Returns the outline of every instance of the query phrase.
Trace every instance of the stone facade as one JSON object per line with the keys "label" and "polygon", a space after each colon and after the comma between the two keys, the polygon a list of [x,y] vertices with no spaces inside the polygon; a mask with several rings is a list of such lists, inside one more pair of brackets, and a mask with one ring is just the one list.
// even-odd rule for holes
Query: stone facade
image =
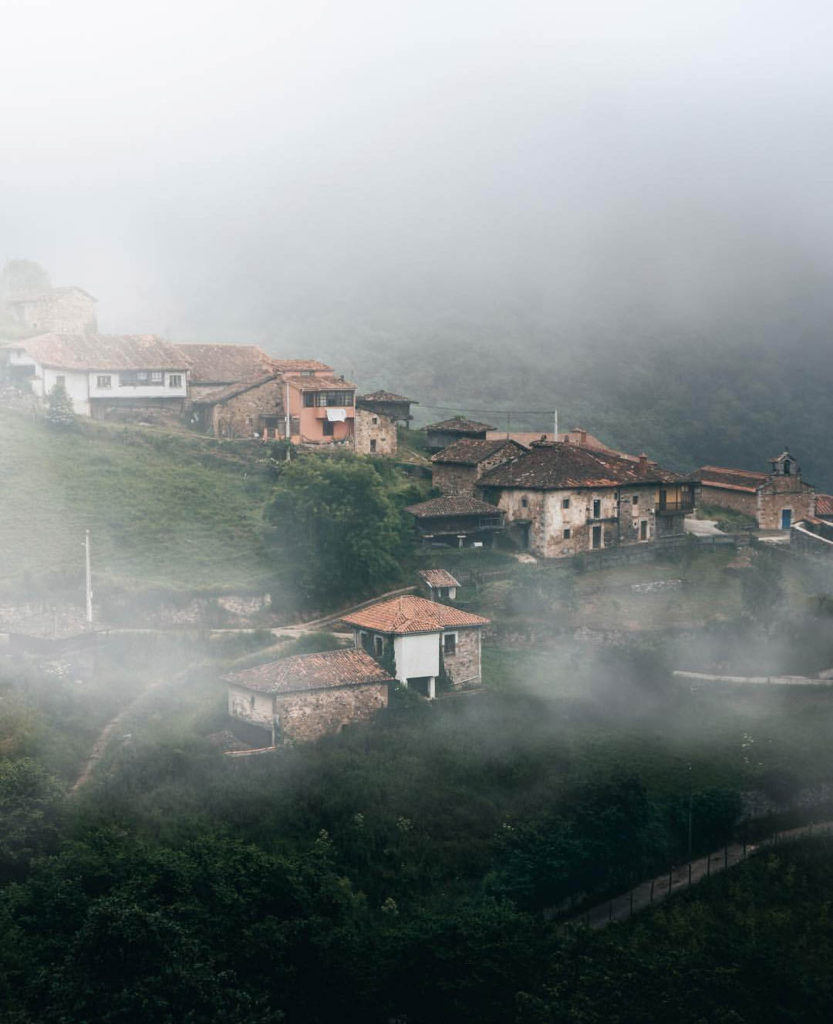
{"label": "stone facade", "polygon": [[[766,530],[776,530],[789,528],[793,523],[815,514],[815,492],[812,486],[802,481],[800,475],[786,475],[774,474],[757,491],[756,515],[759,529]],[[788,522],[783,518],[788,513]]]}
{"label": "stone facade", "polygon": [[726,508],[741,512],[756,519],[758,528],[764,530],[788,529],[793,523],[815,514],[816,496],[813,486],[802,481],[800,466],[787,450],[770,460],[771,470],[769,474],[719,467],[705,466],[696,472],[701,482],[700,500],[702,505]]}
{"label": "stone facade", "polygon": [[700,494],[700,504],[704,506],[712,506],[731,509],[757,519],[758,509],[758,498],[756,489],[746,490],[730,490],[704,483],[701,487]]}
{"label": "stone facade", "polygon": [[78,334],[95,333],[97,329],[96,310],[96,300],[82,289],[74,287],[52,289],[37,296],[20,299],[9,303],[13,318],[22,326],[41,333]]}
{"label": "stone facade", "polygon": [[396,423],[389,417],[379,412],[357,406],[355,410],[354,429],[354,439],[355,449],[358,454],[369,455],[395,455],[397,451],[397,430]]}
{"label": "stone facade", "polygon": [[[459,629],[455,631],[447,631],[443,636],[444,653],[443,658],[445,668],[455,688],[462,688],[479,685],[481,681],[481,629]],[[455,637],[455,654],[446,653],[447,642],[445,638],[450,635]]]}
{"label": "stone facade", "polygon": [[[250,438],[263,435],[264,430],[268,430],[269,436],[274,438],[276,429],[282,436],[284,420],[284,388],[280,377],[276,376],[257,385],[238,389],[226,396],[222,393],[212,401],[206,398],[194,403],[192,416],[203,431],[222,438]],[[236,389],[225,389],[232,392]]]}
{"label": "stone facade", "polygon": [[230,685],[228,693],[228,710],[231,717],[260,726],[271,733],[275,718],[276,742],[305,742],[318,739],[322,736],[339,732],[345,724],[369,719],[388,703],[388,688],[386,683],[372,683],[358,686],[354,685],[313,691],[273,695],[252,691],[242,687]]}

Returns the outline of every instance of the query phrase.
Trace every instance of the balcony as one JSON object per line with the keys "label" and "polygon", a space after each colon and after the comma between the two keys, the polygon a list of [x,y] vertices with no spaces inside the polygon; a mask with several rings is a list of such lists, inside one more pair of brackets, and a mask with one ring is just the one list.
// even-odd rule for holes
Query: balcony
{"label": "balcony", "polygon": [[693,512],[695,506],[692,498],[686,498],[678,501],[660,500],[655,509],[656,515],[667,515]]}

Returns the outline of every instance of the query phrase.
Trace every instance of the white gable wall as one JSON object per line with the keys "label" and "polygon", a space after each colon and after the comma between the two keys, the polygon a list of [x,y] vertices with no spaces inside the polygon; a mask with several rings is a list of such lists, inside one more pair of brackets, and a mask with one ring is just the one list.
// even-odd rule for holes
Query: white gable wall
{"label": "white gable wall", "polygon": [[426,634],[410,634],[394,637],[394,648],[397,679],[401,682],[406,682],[408,678],[425,677],[438,677],[439,671],[440,632]]}

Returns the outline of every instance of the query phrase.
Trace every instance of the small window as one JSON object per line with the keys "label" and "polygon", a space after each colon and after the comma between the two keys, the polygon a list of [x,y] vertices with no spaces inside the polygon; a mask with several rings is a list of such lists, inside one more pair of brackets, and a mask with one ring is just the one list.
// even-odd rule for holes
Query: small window
{"label": "small window", "polygon": [[334,436],[334,423],[328,420],[322,421],[323,436],[328,437]]}
{"label": "small window", "polygon": [[300,375],[306,377],[315,377],[315,371],[311,369],[302,369]]}
{"label": "small window", "polygon": [[563,531],[563,539],[567,540],[571,538],[571,528],[564,528]]}
{"label": "small window", "polygon": [[783,464],[783,469],[784,475],[791,475],[791,463],[786,459]]}
{"label": "small window", "polygon": [[111,375],[98,375],[97,378],[97,388],[102,389],[108,389],[112,387],[112,379]]}
{"label": "small window", "polygon": [[378,417],[376,416],[372,416],[371,418],[371,422],[374,426],[378,424]]}
{"label": "small window", "polygon": [[377,443],[376,439],[371,439],[370,442],[370,452],[372,453],[376,453],[377,449]]}
{"label": "small window", "polygon": [[446,656],[452,656],[456,654],[457,635],[454,633],[449,633],[443,635],[443,654]]}
{"label": "small window", "polygon": [[640,531],[639,538],[640,536],[640,541],[644,541],[648,540],[648,520],[640,520]]}
{"label": "small window", "polygon": [[303,392],[303,406],[306,408],[314,407],[316,400],[316,396],[314,392]]}
{"label": "small window", "polygon": [[56,384],[58,385],[65,386],[66,380],[65,375],[56,375]]}
{"label": "small window", "polygon": [[594,499],[592,505],[592,518],[597,519],[601,517],[601,499]]}
{"label": "small window", "polygon": [[169,377],[169,387],[174,388],[182,388],[182,375],[178,374],[170,374]]}
{"label": "small window", "polygon": [[632,498],[632,503],[634,506],[638,506],[639,502],[639,496],[635,493]]}
{"label": "small window", "polygon": [[562,501],[562,509],[569,509],[570,507],[570,498],[564,498]]}
{"label": "small window", "polygon": [[373,641],[374,649],[374,653],[376,657],[381,657],[384,652],[384,638],[380,636],[374,636]]}
{"label": "small window", "polygon": [[528,506],[528,500],[526,497],[522,497],[521,500],[521,507],[523,508],[527,508]]}

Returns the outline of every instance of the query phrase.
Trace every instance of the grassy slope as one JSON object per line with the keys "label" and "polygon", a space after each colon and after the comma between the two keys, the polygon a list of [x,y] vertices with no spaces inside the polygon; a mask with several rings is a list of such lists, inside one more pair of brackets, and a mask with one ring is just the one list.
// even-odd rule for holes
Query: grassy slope
{"label": "grassy slope", "polygon": [[203,439],[129,427],[85,423],[72,432],[55,432],[43,422],[0,410],[0,579],[19,579],[23,574],[66,573],[71,580],[83,573],[83,529],[92,530],[95,574],[110,579],[130,579],[133,583],[176,587],[243,586],[257,583],[264,576],[258,533],[262,506],[268,492],[268,477],[254,460],[261,454]]}

